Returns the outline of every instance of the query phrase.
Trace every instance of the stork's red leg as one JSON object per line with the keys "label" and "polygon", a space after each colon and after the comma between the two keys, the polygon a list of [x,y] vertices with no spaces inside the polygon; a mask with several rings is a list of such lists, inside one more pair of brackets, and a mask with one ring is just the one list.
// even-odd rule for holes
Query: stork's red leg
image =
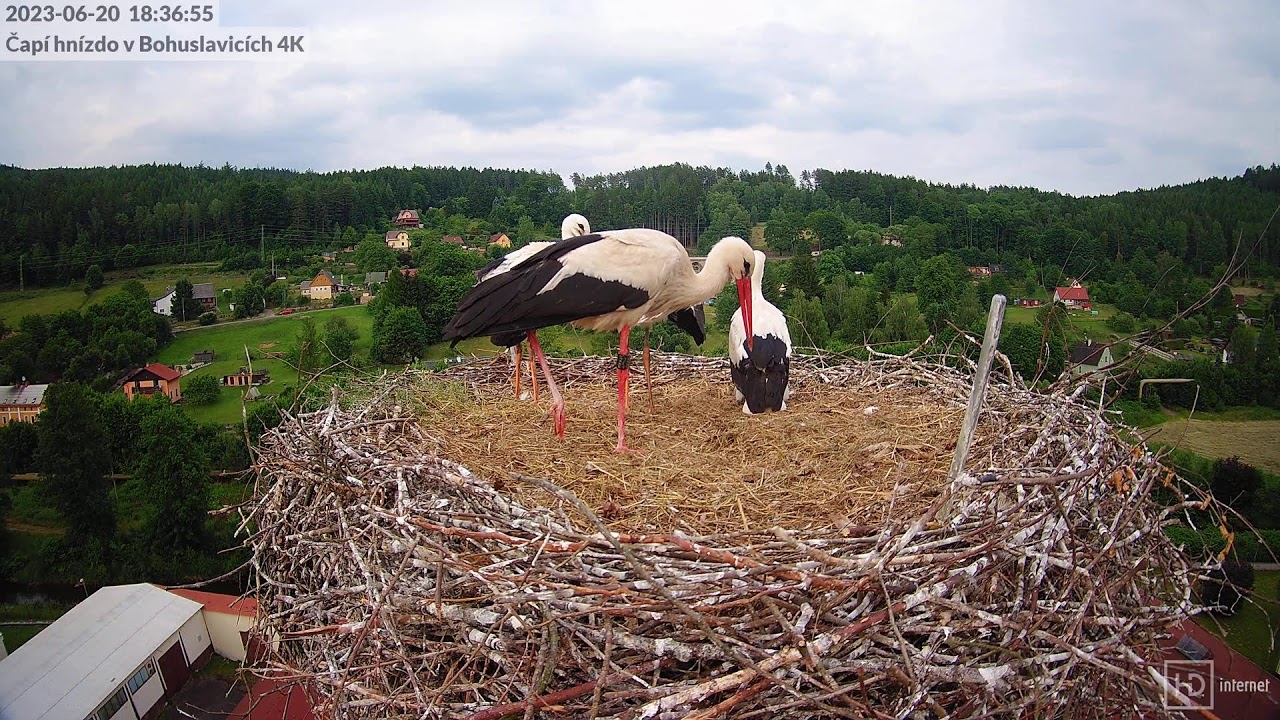
{"label": "stork's red leg", "polygon": [[648,401],[649,411],[652,415],[654,411],[652,389],[649,340],[650,338],[650,328],[646,328],[643,355],[643,360],[646,383],[647,397]]}
{"label": "stork's red leg", "polygon": [[554,432],[560,439],[564,437],[566,418],[563,400],[553,379],[543,352],[534,333],[530,331],[527,336],[531,348],[542,369],[551,392],[553,400],[551,410],[554,420]]}
{"label": "stork's red leg", "polygon": [[514,347],[514,357],[513,364],[514,370],[513,377],[514,393],[517,400],[520,398],[520,388],[522,365],[522,345],[518,342]]}
{"label": "stork's red leg", "polygon": [[618,391],[619,395],[618,408],[618,443],[615,449],[615,453],[622,453],[631,452],[625,443],[625,417],[627,405],[629,373],[629,359],[628,342],[630,326],[624,326],[620,333],[620,341],[618,359]]}

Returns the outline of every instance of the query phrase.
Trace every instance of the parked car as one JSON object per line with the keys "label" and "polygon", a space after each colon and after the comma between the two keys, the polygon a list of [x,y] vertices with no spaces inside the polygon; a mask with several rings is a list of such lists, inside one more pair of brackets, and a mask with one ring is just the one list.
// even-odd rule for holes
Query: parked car
{"label": "parked car", "polygon": [[278,314],[283,315],[288,315],[293,313],[295,309],[289,308],[291,309],[285,309],[283,310]]}

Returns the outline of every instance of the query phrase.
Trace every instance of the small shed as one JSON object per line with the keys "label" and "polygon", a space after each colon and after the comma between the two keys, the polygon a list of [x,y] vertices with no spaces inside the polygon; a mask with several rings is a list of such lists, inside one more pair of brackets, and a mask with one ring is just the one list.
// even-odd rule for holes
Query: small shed
{"label": "small shed", "polygon": [[206,363],[210,363],[215,360],[216,354],[214,350],[201,350],[194,353],[192,357],[192,364]]}

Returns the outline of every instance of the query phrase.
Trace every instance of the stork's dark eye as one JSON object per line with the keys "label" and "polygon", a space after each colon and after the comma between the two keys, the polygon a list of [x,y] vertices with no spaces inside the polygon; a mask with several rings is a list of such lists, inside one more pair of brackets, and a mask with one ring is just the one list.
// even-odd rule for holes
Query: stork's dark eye
{"label": "stork's dark eye", "polygon": [[750,276],[751,272],[751,266],[749,262],[744,262],[744,275]]}

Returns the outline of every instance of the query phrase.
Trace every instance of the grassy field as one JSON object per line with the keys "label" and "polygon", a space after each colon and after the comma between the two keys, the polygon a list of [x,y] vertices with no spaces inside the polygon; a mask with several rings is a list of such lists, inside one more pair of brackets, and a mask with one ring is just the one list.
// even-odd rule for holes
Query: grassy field
{"label": "grassy field", "polygon": [[[275,395],[285,386],[297,383],[297,373],[285,360],[267,357],[266,353],[284,353],[294,346],[304,319],[310,317],[316,323],[318,334],[323,337],[323,325],[331,317],[344,317],[355,327],[359,334],[355,347],[357,353],[367,353],[371,343],[372,318],[364,306],[354,306],[316,313],[302,313],[252,322],[217,325],[184,332],[158,354],[156,361],[167,364],[188,364],[196,350],[213,350],[216,354],[214,362],[185,376],[184,380],[202,375],[222,376],[234,373],[245,364],[245,346],[249,351],[255,370],[268,370],[272,381],[259,389],[263,395]],[[241,418],[241,397],[243,390],[239,388],[224,388],[217,402],[208,406],[183,405],[196,421],[225,424],[239,422]]]}
{"label": "grassy field", "polygon": [[[1237,455],[1245,462],[1274,473],[1280,473],[1280,420],[1243,420],[1201,419],[1198,413],[1195,418],[1190,420],[1183,418],[1162,422],[1154,435],[1149,438],[1151,442],[1183,447],[1205,456],[1216,459]],[[1242,409],[1242,413],[1253,409]]]}
{"label": "grassy field", "polygon": [[1280,656],[1280,642],[1275,650],[1270,647],[1275,627],[1280,623],[1280,607],[1275,602],[1280,575],[1280,571],[1256,571],[1254,592],[1257,605],[1247,603],[1236,615],[1229,617],[1198,615],[1197,620],[1201,626],[1221,637],[1232,647],[1267,671],[1274,671]]}
{"label": "grassy field", "polygon": [[240,287],[247,279],[247,275],[216,273],[217,264],[195,264],[178,266],[160,266],[122,273],[110,273],[104,286],[86,298],[80,284],[54,288],[41,288],[23,292],[11,291],[0,293],[0,319],[14,327],[23,316],[31,314],[55,314],[67,310],[76,310],[97,302],[117,291],[129,280],[137,280],[143,284],[152,297],[158,296],[182,277],[186,277],[193,283],[212,282],[219,299],[219,308],[224,313],[229,311],[222,289]]}

